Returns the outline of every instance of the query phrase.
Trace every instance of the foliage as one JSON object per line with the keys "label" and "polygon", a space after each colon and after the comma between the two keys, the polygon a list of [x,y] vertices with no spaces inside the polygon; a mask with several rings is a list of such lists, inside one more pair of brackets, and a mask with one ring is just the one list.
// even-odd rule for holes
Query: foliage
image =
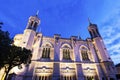
{"label": "foliage", "polygon": [[12,41],[9,36],[9,32],[7,31],[3,31],[1,30],[1,26],[4,24],[0,22],[0,47],[3,47],[4,45],[4,47],[9,45],[11,42]]}
{"label": "foliage", "polygon": [[26,49],[27,48],[16,47],[18,46],[11,45],[12,40],[10,39],[9,34],[6,30],[6,32],[4,31],[2,31],[1,26],[3,23],[0,22],[0,69],[4,67],[5,69],[6,77],[5,75],[5,80],[7,79],[7,76],[9,72],[13,67],[21,65],[22,63],[26,64],[30,63],[30,61],[32,54],[31,56],[31,51]]}
{"label": "foliage", "polygon": [[[4,68],[5,66],[6,68],[10,66],[12,68],[16,66],[18,66],[23,63],[26,64],[27,64],[31,61],[29,60],[31,57],[31,53],[30,55],[31,51],[24,48],[19,47],[15,46],[10,46],[6,48],[6,50],[5,55],[3,52],[2,57],[4,57],[0,59],[3,59],[2,62],[4,64]],[[3,50],[4,50],[4,49],[3,48]]]}
{"label": "foliage", "polygon": [[9,36],[9,34],[6,30],[6,32],[1,30],[1,26],[4,24],[1,22],[0,23],[0,68],[1,68],[5,65],[3,63],[6,58],[5,55],[5,54],[9,53],[7,52],[8,50],[9,45],[11,41],[11,40]]}
{"label": "foliage", "polygon": [[[5,56],[7,59],[4,60],[4,65],[6,72],[6,78],[9,72],[13,67],[21,65],[22,63],[27,64],[31,63],[30,62],[31,56],[30,52],[31,54],[31,51],[24,48],[14,46],[10,46],[8,50],[9,53],[6,55]],[[5,78],[5,80],[6,80],[6,79]]]}

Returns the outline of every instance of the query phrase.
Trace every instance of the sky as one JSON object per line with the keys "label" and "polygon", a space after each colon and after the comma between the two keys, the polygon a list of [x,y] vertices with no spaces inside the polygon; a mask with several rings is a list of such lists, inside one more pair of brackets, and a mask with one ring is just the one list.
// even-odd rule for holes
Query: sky
{"label": "sky", "polygon": [[16,34],[23,33],[23,32],[26,27],[28,20],[28,19],[31,15],[35,15],[38,10],[39,10],[39,15],[38,15],[41,21],[41,23],[39,26],[37,31],[41,31],[42,32],[44,36],[52,36],[55,34],[61,34],[61,37],[69,38],[71,36],[81,36],[82,39],[87,39],[85,38],[90,37],[88,30],[88,24],[89,26],[88,19],[89,18],[91,19],[89,20],[93,23],[97,24],[98,26],[99,31],[104,41],[108,51],[111,57],[115,64],[120,63],[120,19],[120,0],[0,0],[1,4],[0,5],[0,22],[1,20],[4,24],[2,28],[3,30],[8,31],[9,31],[11,37],[14,37]]}

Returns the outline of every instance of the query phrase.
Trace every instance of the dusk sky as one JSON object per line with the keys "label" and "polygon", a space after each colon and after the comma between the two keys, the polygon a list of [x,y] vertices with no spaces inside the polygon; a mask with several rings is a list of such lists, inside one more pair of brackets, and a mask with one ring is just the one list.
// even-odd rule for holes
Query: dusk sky
{"label": "dusk sky", "polygon": [[61,37],[69,38],[71,36],[78,36],[80,35],[82,39],[85,39],[90,36],[87,29],[89,24],[88,21],[88,17],[90,18],[91,22],[97,24],[101,35],[102,36],[109,53],[115,64],[120,63],[120,0],[0,0],[0,21],[4,23],[2,29],[6,31],[9,31],[11,37],[14,37],[16,34],[23,33],[23,32],[26,27],[29,16],[37,14],[36,13],[38,9],[39,11],[39,15],[38,15],[41,21],[41,23],[39,26],[37,31],[41,31],[42,32],[44,36],[52,36],[55,34],[61,34]]}

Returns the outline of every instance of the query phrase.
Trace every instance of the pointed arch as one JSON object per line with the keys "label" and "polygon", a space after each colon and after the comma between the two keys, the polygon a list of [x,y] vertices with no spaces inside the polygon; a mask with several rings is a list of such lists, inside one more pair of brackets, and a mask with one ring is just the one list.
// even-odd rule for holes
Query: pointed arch
{"label": "pointed arch", "polygon": [[88,54],[88,49],[85,45],[81,45],[79,49],[80,53],[79,51],[82,61],[90,61]]}
{"label": "pointed arch", "polygon": [[68,48],[67,47],[71,49],[72,49],[72,48],[71,44],[70,44],[66,42],[65,42],[61,44],[61,48],[66,48],[64,47]]}
{"label": "pointed arch", "polygon": [[49,42],[44,42],[42,45],[42,58],[50,58],[52,47],[53,49],[53,44],[52,44]]}
{"label": "pointed arch", "polygon": [[88,50],[88,47],[84,45],[80,45],[79,48],[80,51],[83,47],[84,48]]}
{"label": "pointed arch", "polygon": [[52,43],[47,41],[48,42],[45,42],[40,46],[45,47],[49,47],[53,48],[54,47]]}
{"label": "pointed arch", "polygon": [[63,43],[61,46],[62,59],[65,60],[71,60],[71,49],[72,49],[71,45],[67,43]]}

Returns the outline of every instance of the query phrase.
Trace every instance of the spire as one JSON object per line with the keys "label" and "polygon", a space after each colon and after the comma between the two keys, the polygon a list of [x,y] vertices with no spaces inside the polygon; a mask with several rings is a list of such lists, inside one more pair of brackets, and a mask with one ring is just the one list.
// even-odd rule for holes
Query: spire
{"label": "spire", "polygon": [[37,10],[36,15],[37,17],[39,13],[39,10]]}
{"label": "spire", "polygon": [[91,38],[102,37],[100,35],[96,24],[91,23],[90,19],[88,17],[89,27],[88,25],[88,30],[91,36]]}
{"label": "spire", "polygon": [[93,25],[92,24],[89,17],[88,18],[89,25]]}

